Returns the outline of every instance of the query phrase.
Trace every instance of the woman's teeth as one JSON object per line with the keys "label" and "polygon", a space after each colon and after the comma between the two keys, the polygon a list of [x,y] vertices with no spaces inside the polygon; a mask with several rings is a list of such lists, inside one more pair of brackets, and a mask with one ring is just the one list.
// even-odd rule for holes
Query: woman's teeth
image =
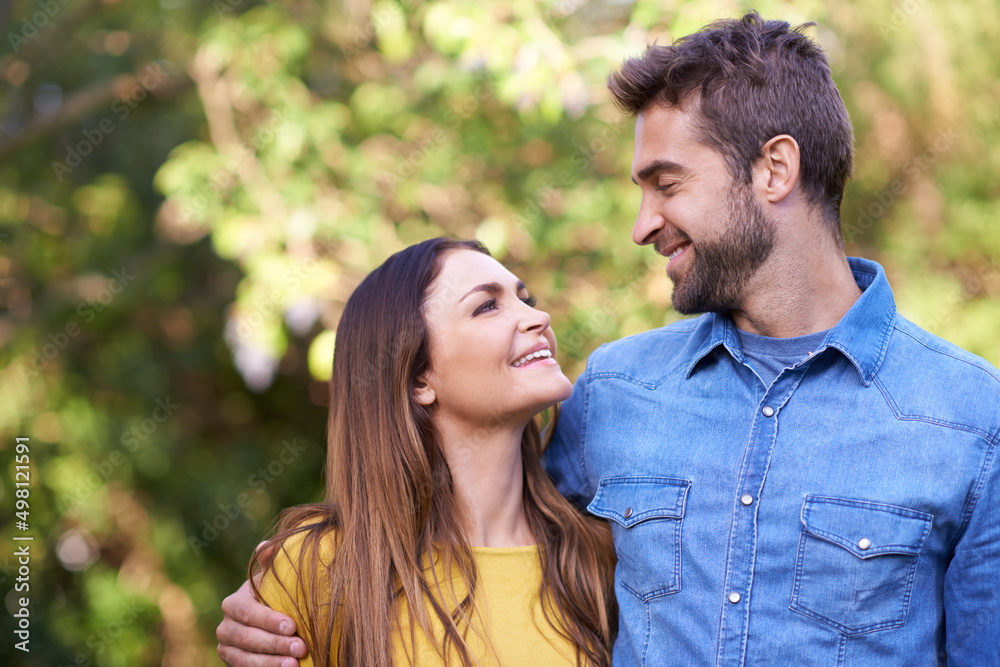
{"label": "woman's teeth", "polygon": [[551,358],[552,355],[550,349],[543,349],[524,356],[513,362],[512,366],[519,367],[531,360],[538,358]]}

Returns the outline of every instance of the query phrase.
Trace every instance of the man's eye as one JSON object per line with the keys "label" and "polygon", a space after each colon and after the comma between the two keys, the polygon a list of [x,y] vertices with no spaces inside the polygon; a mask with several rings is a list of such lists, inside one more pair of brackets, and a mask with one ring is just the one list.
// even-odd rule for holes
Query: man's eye
{"label": "man's eye", "polygon": [[532,295],[527,296],[521,299],[523,302],[531,307],[535,307],[537,304],[537,298]]}
{"label": "man's eye", "polygon": [[475,316],[487,311],[492,310],[496,308],[496,298],[492,298],[481,305],[474,311],[473,316]]}
{"label": "man's eye", "polygon": [[677,183],[669,183],[667,184],[658,185],[655,189],[659,192],[669,192]]}

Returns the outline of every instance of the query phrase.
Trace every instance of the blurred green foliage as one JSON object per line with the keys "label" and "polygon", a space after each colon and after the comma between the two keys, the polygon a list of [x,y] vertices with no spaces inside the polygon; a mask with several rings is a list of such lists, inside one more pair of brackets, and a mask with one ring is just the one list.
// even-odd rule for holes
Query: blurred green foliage
{"label": "blurred green foliage", "polygon": [[[482,2],[394,0],[332,2],[21,0],[8,9],[0,68],[0,436],[0,541],[0,585],[6,606],[0,642],[5,665],[213,665],[220,600],[240,584],[251,551],[280,507],[316,499],[321,494],[327,375],[340,311],[356,283],[386,256],[412,242],[440,234],[481,239],[539,295],[560,337],[564,371],[574,378],[598,343],[674,321],[662,259],[629,241],[639,193],[629,181],[632,124],[610,106],[603,83],[610,70],[650,41],[669,42],[719,17],[739,15],[747,6],[722,0]],[[995,229],[1000,132],[994,118],[1000,92],[1000,7],[992,0],[874,0],[839,2],[765,0],[755,5],[765,17],[818,22],[812,33],[825,47],[856,128],[857,168],[843,214],[849,252],[879,260],[887,269],[901,311],[917,323],[996,363],[1000,360],[1000,236]],[[32,535],[30,655],[15,649],[14,535]],[[30,437],[30,531],[16,529],[14,437]]]}

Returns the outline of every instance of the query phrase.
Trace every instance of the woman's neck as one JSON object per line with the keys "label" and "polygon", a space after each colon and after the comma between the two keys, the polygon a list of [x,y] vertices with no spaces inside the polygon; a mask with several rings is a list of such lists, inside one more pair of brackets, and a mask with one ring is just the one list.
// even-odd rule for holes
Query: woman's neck
{"label": "woman's neck", "polygon": [[473,429],[463,425],[438,423],[437,427],[442,447],[450,469],[457,501],[463,510],[463,524],[466,536],[471,546],[494,547],[526,546],[536,543],[525,513],[523,501],[523,468],[520,444],[525,425],[513,428],[503,427],[492,429],[477,428]]}

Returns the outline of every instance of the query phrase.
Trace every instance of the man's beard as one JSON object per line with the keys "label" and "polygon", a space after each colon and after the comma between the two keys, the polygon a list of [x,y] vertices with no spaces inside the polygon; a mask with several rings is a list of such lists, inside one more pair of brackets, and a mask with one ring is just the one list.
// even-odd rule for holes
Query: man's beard
{"label": "man's beard", "polygon": [[774,247],[775,229],[748,186],[738,186],[728,199],[728,212],[731,223],[728,231],[719,239],[692,244],[693,255],[689,271],[675,282],[672,294],[673,308],[684,315],[708,312],[726,312],[740,305],[742,292],[749,281],[769,257]]}

